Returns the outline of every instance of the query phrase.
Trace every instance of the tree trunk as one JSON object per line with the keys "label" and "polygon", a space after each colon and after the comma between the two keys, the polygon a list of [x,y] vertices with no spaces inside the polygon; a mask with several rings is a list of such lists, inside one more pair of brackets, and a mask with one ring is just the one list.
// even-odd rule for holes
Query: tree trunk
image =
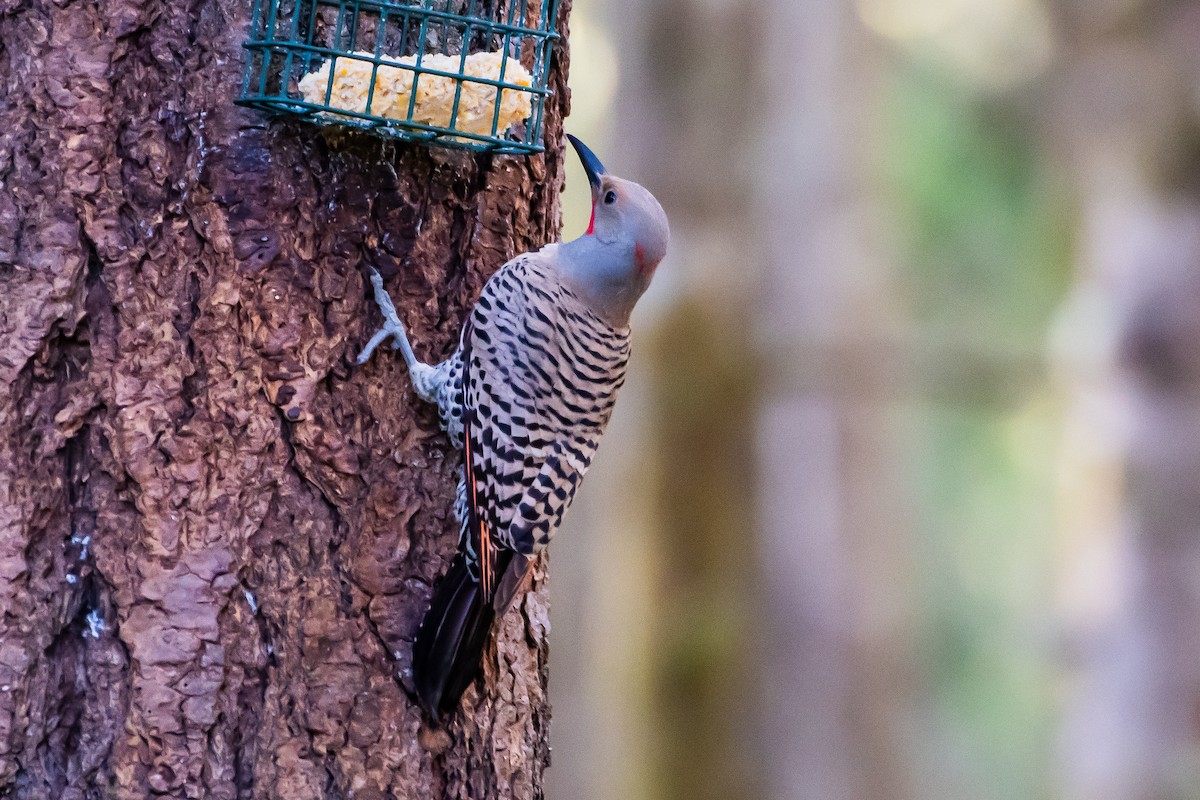
{"label": "tree trunk", "polygon": [[912,602],[908,594],[912,545],[901,492],[902,457],[895,421],[906,353],[899,342],[903,314],[889,261],[889,221],[871,173],[880,64],[851,4],[838,0],[774,0],[769,6],[771,24],[762,44],[767,91],[761,105],[774,113],[760,146],[758,219],[764,266],[754,331],[762,368],[756,396],[757,542],[761,639],[758,652],[761,687],[764,796],[780,800],[906,798],[914,796],[903,731],[912,698]]}
{"label": "tree trunk", "polygon": [[21,798],[178,797],[231,798],[538,797],[548,759],[544,569],[536,570],[534,591],[504,618],[484,672],[445,733],[426,729],[410,690],[410,644],[436,579],[454,550],[457,533],[451,510],[459,459],[438,429],[435,413],[412,393],[402,361],[385,349],[360,369],[352,359],[380,322],[364,276],[369,264],[382,271],[421,356],[436,361],[451,352],[466,312],[489,275],[511,256],[557,237],[562,174],[561,130],[567,104],[565,47],[556,49],[546,121],[547,154],[525,159],[438,151],[266,117],[231,104],[240,85],[250,0],[165,3],[158,0],[0,0],[0,412],[0,796]]}

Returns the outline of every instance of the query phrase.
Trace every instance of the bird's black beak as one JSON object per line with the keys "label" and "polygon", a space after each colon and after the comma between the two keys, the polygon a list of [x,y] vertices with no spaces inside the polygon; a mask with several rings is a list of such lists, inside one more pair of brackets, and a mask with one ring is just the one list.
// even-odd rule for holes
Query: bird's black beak
{"label": "bird's black beak", "polygon": [[571,134],[567,134],[568,139],[576,151],[584,168],[593,191],[593,196],[600,187],[602,177],[606,172],[604,166],[592,151],[578,139]]}

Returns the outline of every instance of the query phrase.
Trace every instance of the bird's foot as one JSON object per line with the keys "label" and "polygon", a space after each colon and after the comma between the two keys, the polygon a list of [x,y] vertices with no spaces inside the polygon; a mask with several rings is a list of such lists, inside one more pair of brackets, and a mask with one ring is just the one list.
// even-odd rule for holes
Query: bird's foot
{"label": "bird's foot", "polygon": [[408,369],[411,382],[418,395],[427,402],[436,402],[437,395],[446,379],[446,370],[421,362],[415,357],[404,326],[400,320],[394,305],[383,284],[383,279],[372,266],[371,275],[375,298],[384,318],[383,327],[373,335],[357,358],[357,363],[362,364],[366,362],[376,348],[390,337],[394,339],[392,348],[401,350]]}
{"label": "bird's foot", "polygon": [[362,364],[366,362],[377,347],[390,337],[394,338],[392,348],[402,350],[406,362],[411,370],[417,362],[408,339],[405,328],[399,318],[394,305],[384,286],[382,276],[371,266],[371,282],[374,288],[375,300],[384,318],[383,327],[373,335],[357,358],[357,363]]}

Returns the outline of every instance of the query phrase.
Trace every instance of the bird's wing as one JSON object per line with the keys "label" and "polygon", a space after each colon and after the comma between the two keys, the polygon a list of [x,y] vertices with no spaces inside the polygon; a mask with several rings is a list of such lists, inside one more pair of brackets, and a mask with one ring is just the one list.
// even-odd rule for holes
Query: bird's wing
{"label": "bird's wing", "polygon": [[[487,283],[464,334],[466,427],[465,445],[469,466],[467,485],[473,544],[487,539],[527,555],[544,546],[558,525],[592,459],[623,378],[628,355],[628,337],[602,323],[559,283],[552,269],[539,262],[539,254],[528,254],[509,263]],[[478,550],[482,568],[495,559]]]}
{"label": "bird's wing", "polygon": [[481,506],[478,477],[481,471],[476,468],[477,457],[475,451],[477,444],[473,437],[473,427],[469,421],[464,425],[464,469],[466,481],[468,512],[467,525],[467,545],[468,557],[476,564],[483,596],[491,598],[496,575],[494,569],[495,554],[492,539],[492,529],[488,522],[488,515],[480,513]]}

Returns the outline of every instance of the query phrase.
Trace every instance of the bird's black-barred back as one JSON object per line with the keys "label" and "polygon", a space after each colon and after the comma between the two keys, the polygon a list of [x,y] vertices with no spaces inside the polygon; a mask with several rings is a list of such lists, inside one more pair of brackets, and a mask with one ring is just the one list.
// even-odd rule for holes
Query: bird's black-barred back
{"label": "bird's black-barred back", "polygon": [[413,681],[422,705],[437,724],[441,714],[453,709],[478,668],[493,620],[503,613],[524,583],[532,556],[545,547],[561,522],[594,455],[624,380],[629,354],[629,316],[665,254],[670,232],[664,211],[645,187],[607,174],[593,153],[571,136],[592,188],[593,218],[584,236],[514,258],[490,279],[464,325],[457,351],[435,367],[419,361],[377,271],[370,276],[385,324],[359,355],[360,364],[390,335],[403,353],[416,393],[439,406],[442,425],[463,454],[463,470],[454,507],[462,528],[459,552],[438,586],[414,644]]}
{"label": "bird's black-barred back", "polygon": [[487,283],[464,329],[459,349],[450,360],[449,378],[437,400],[444,425],[453,437],[463,418],[470,419],[478,511],[490,530],[497,546],[529,555],[548,544],[593,457],[625,377],[629,353],[628,329],[614,329],[576,298],[540,252],[522,255],[510,262]]}
{"label": "bird's black-barred back", "polygon": [[415,645],[414,674],[422,700],[433,719],[453,708],[472,675],[496,612],[502,613],[523,576],[507,575],[509,569],[526,569],[529,562],[511,553],[534,554],[550,541],[591,462],[624,380],[629,354],[628,329],[615,329],[597,316],[564,285],[543,251],[514,258],[488,281],[463,331],[457,352],[435,368],[445,377],[436,396],[443,428],[465,452],[456,505],[462,540],[456,567],[443,578]]}

